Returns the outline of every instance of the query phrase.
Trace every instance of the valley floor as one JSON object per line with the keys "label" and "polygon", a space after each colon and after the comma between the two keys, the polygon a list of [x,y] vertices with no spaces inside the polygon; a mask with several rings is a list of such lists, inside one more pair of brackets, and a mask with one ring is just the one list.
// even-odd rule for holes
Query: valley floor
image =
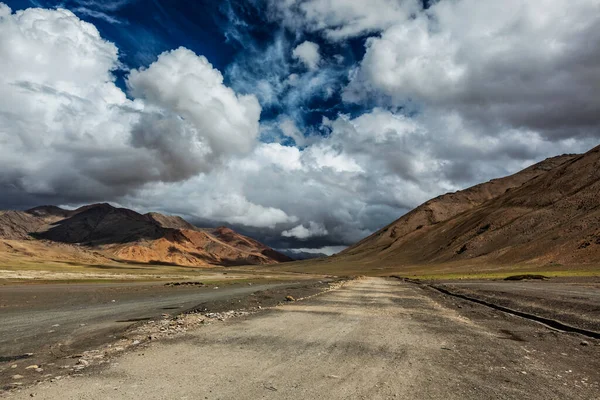
{"label": "valley floor", "polygon": [[141,399],[466,399],[597,399],[600,392],[600,342],[579,335],[560,332],[539,324],[477,304],[445,296],[417,285],[392,279],[366,278],[350,282],[341,288],[305,301],[279,306],[254,315],[213,323],[169,341],[155,342],[117,359],[108,367],[91,370],[82,376],[45,383],[6,394],[8,398],[82,399],[130,398]]}

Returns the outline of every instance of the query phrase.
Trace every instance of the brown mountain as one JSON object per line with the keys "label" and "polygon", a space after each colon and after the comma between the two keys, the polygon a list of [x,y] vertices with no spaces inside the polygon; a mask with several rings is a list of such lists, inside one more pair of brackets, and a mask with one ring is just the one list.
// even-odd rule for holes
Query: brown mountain
{"label": "brown mountain", "polygon": [[537,265],[560,264],[569,265],[600,264],[600,146],[582,155],[565,155],[548,159],[511,176],[481,184],[461,191],[440,196],[423,204],[391,224],[347,249],[335,257],[336,262],[356,263],[397,267],[421,265]]}
{"label": "brown mountain", "polygon": [[44,206],[25,211],[0,211],[0,251],[17,251],[26,240],[30,245],[34,240],[44,244],[44,249],[61,245],[66,258],[84,258],[97,257],[131,262],[152,263],[164,263],[193,266],[264,264],[270,264],[292,260],[260,243],[226,228],[208,229],[200,229],[179,217],[152,213],[143,215],[128,209],[114,207],[105,203],[86,206],[71,211],[52,206]]}

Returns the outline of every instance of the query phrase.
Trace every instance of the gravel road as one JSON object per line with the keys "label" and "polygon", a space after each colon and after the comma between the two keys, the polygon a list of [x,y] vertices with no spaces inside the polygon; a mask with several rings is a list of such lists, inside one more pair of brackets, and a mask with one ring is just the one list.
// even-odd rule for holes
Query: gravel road
{"label": "gravel road", "polygon": [[396,399],[597,399],[600,392],[600,346],[593,340],[584,341],[580,336],[553,331],[541,325],[475,304],[445,297],[409,283],[379,278],[368,278],[349,283],[342,288],[305,301],[282,306],[248,317],[230,319],[208,325],[174,340],[155,342],[115,360],[110,367],[88,372],[83,376],[46,383],[7,394],[8,398],[80,399]]}
{"label": "gravel road", "polygon": [[299,285],[295,283],[274,283],[249,285],[239,284],[226,285],[217,289],[213,286],[201,287],[165,287],[163,283],[111,283],[103,284],[82,284],[15,285],[0,287],[0,362],[10,362],[12,358],[17,358],[26,353],[37,353],[54,348],[58,344],[71,347],[83,346],[88,348],[107,340],[107,336],[115,335],[137,321],[157,317],[164,313],[175,315],[206,301],[217,301],[272,288]]}

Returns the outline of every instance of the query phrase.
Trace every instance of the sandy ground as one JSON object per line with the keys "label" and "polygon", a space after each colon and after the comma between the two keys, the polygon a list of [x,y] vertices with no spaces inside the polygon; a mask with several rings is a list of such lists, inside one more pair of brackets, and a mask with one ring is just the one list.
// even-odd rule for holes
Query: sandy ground
{"label": "sandy ground", "polygon": [[453,293],[462,294],[516,310],[556,320],[580,328],[600,333],[600,278],[555,278],[550,280],[514,281],[454,281],[441,284],[433,282],[433,286],[440,286],[448,289]]}
{"label": "sandy ground", "polygon": [[305,301],[282,306],[247,317],[229,319],[206,326],[173,340],[153,343],[113,361],[109,367],[88,372],[83,376],[45,383],[5,395],[13,399],[35,398],[54,399],[396,399],[598,399],[600,392],[600,347],[597,342],[575,335],[553,331],[544,326],[474,304],[459,304],[453,299],[453,306],[463,307],[460,313],[444,305],[445,299],[415,285],[395,280],[370,278],[351,282],[342,288]]}

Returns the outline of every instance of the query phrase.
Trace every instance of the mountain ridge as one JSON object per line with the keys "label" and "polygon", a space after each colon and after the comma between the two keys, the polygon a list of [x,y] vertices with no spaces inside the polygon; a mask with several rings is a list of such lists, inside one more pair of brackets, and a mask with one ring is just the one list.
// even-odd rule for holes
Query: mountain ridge
{"label": "mountain ridge", "polygon": [[492,180],[460,191],[439,196],[424,203],[390,224],[333,257],[334,262],[357,266],[381,264],[386,267],[409,268],[417,266],[449,266],[476,265],[488,267],[495,265],[529,265],[533,267],[547,265],[600,265],[600,145],[579,156],[570,154],[550,158],[507,177]]}
{"label": "mountain ridge", "polygon": [[[152,212],[144,214],[125,208],[115,207],[107,203],[98,203],[84,206],[74,210],[67,210],[54,206],[41,206],[23,211],[0,211],[0,240],[4,240],[4,248],[18,249],[10,241],[25,242],[42,241],[48,246],[59,245],[71,245],[74,253],[78,247],[85,251],[91,251],[109,259],[128,262],[149,263],[161,263],[190,266],[200,266],[262,264],[271,264],[289,261],[292,259],[261,243],[227,228],[198,228],[178,216],[170,216]],[[227,235],[221,234],[227,229]]]}

